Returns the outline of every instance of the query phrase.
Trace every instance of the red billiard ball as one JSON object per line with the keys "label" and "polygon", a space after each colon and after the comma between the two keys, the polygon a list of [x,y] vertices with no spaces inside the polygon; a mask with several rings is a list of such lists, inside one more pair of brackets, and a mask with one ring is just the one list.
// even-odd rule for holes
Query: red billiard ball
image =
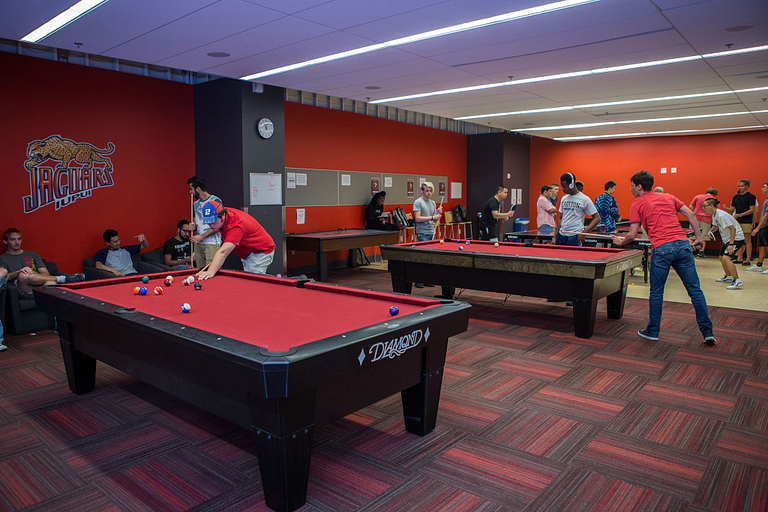
{"label": "red billiard ball", "polygon": [[399,309],[396,306],[392,306],[389,311],[391,316],[395,316],[399,313]]}
{"label": "red billiard ball", "polygon": [[161,295],[163,292],[163,288],[159,286],[158,286],[154,288],[154,293],[157,295]]}
{"label": "red billiard ball", "polygon": [[169,277],[165,279],[164,283],[166,287],[170,287],[172,284],[172,278]]}

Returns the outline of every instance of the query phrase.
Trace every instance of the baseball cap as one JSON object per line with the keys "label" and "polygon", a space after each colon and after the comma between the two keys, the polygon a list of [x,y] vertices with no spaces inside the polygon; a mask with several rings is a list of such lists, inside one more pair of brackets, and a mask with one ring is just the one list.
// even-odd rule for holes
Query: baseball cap
{"label": "baseball cap", "polygon": [[223,210],[223,206],[218,202],[213,200],[205,203],[202,208],[202,217],[203,223],[208,224],[212,224],[216,222],[219,213]]}

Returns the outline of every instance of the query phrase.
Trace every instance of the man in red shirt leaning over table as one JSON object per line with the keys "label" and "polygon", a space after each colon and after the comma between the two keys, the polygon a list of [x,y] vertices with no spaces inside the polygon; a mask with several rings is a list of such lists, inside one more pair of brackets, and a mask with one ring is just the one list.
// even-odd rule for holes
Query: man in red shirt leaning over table
{"label": "man in red shirt leaning over table", "polygon": [[[674,268],[684,285],[694,307],[697,323],[706,343],[714,343],[715,341],[704,295],[701,288],[691,247],[699,249],[702,245],[702,234],[694,213],[673,195],[653,192],[654,178],[648,171],[642,170],[631,177],[631,193],[636,198],[631,206],[629,219],[631,224],[629,234],[625,237],[612,236],[614,245],[625,245],[635,239],[642,223],[650,239],[653,250],[651,256],[650,271],[649,321],[645,330],[637,331],[640,337],[655,341],[659,339],[664,290],[670,267]],[[676,215],[680,212],[687,217],[695,234],[695,241],[691,245]]]}
{"label": "man in red shirt leaning over table", "polygon": [[268,266],[272,262],[276,245],[272,238],[266,231],[254,218],[242,211],[231,208],[224,208],[218,201],[208,201],[202,208],[203,221],[212,229],[220,232],[222,239],[222,246],[216,253],[208,268],[200,271],[197,275],[199,279],[203,280],[212,278],[222,266],[230,253],[234,251],[241,259],[246,272],[257,274],[265,274]]}

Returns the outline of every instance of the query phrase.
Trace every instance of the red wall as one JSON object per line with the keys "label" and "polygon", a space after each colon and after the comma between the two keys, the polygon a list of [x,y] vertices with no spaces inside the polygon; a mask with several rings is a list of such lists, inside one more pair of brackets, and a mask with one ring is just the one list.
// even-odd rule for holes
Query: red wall
{"label": "red wall", "polygon": [[[83,259],[105,246],[101,235],[106,228],[119,230],[124,245],[135,243],[134,236],[144,232],[152,250],[176,234],[176,221],[189,217],[190,201],[186,179],[195,174],[194,161],[193,86],[156,79],[0,52],[0,68],[4,71],[0,86],[0,139],[3,143],[0,159],[2,173],[3,203],[0,219],[0,232],[9,227],[19,228],[24,238],[22,248],[36,251],[45,259],[56,262],[61,270],[70,273],[81,272]],[[113,186],[94,189],[91,194],[57,210],[54,203],[25,214],[22,198],[30,195],[30,174],[25,167],[28,144],[53,135],[105,149],[110,142],[116,146],[111,158]],[[53,168],[59,163],[50,159],[39,166]],[[82,167],[73,161],[69,168]]]}
{"label": "red wall", "polygon": [[[633,198],[629,190],[629,179],[634,173],[646,169],[654,175],[655,185],[676,196],[688,206],[695,195],[705,193],[707,188],[714,187],[719,191],[718,199],[727,205],[737,192],[737,181],[744,178],[752,181],[750,191],[757,196],[761,204],[764,199],[760,189],[768,177],[765,163],[768,159],[768,131],[762,131],[690,136],[656,137],[600,141],[560,142],[534,137],[531,143],[531,198],[539,197],[541,185],[559,183],[560,174],[571,172],[585,184],[584,192],[593,200],[604,191],[604,183],[610,179],[618,183],[615,194],[622,217],[627,218]],[[535,220],[535,200],[529,207],[532,230]],[[659,173],[662,166],[667,168],[667,174]],[[669,171],[673,166],[678,170],[674,175]]]}
{"label": "red wall", "polygon": [[[285,153],[286,167],[356,171],[380,173],[447,176],[450,195],[450,182],[462,182],[464,195],[461,200],[447,200],[443,205],[446,211],[460,203],[466,205],[466,137],[460,134],[363,115],[286,102],[285,107],[285,124],[286,142]],[[308,232],[341,228],[364,228],[363,210],[362,206],[306,207],[306,224],[296,225],[296,208],[286,208],[286,232]],[[299,252],[288,256],[288,268],[314,264],[314,255]],[[400,205],[407,213],[412,213],[412,203]],[[384,210],[388,211],[399,205],[387,203]],[[346,251],[338,257],[347,258]]]}

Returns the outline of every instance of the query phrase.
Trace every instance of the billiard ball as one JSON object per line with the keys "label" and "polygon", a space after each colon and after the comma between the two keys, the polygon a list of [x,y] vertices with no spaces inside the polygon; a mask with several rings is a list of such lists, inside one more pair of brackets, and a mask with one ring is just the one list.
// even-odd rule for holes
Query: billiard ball
{"label": "billiard ball", "polygon": [[499,247],[499,243],[497,242],[495,243],[494,244],[495,247]]}
{"label": "billiard ball", "polygon": [[137,286],[133,288],[133,290],[134,294],[139,295],[140,293],[140,287]]}
{"label": "billiard ball", "polygon": [[154,288],[154,293],[157,295],[161,295],[163,292],[163,288],[159,286],[158,286]]}
{"label": "billiard ball", "polygon": [[395,316],[399,313],[399,309],[396,306],[392,306],[389,311],[391,316]]}
{"label": "billiard ball", "polygon": [[202,286],[203,285],[199,282],[197,282],[194,284],[194,288],[197,290],[201,290]]}
{"label": "billiard ball", "polygon": [[466,244],[469,245],[470,243],[470,241],[468,240],[466,240]]}
{"label": "billiard ball", "polygon": [[463,246],[459,245],[458,249],[460,250],[460,251],[464,249]]}
{"label": "billiard ball", "polygon": [[185,278],[182,282],[184,286],[189,286],[190,282],[186,279]]}
{"label": "billiard ball", "polygon": [[188,276],[186,279],[189,283],[190,284],[194,283],[195,281],[195,277],[193,276]]}
{"label": "billiard ball", "polygon": [[166,277],[165,280],[171,282],[169,283],[173,283],[173,277],[169,275],[169,276]]}
{"label": "billiard ball", "polygon": [[139,292],[140,295],[146,295],[148,290],[147,289],[146,287],[140,287]]}
{"label": "billiard ball", "polygon": [[145,284],[149,282],[149,280],[148,276],[143,276],[141,280]]}
{"label": "billiard ball", "polygon": [[442,238],[439,242],[440,244],[444,244],[444,240]]}
{"label": "billiard ball", "polygon": [[191,309],[191,307],[188,303],[184,303],[181,307],[181,311],[184,313],[188,313]]}

